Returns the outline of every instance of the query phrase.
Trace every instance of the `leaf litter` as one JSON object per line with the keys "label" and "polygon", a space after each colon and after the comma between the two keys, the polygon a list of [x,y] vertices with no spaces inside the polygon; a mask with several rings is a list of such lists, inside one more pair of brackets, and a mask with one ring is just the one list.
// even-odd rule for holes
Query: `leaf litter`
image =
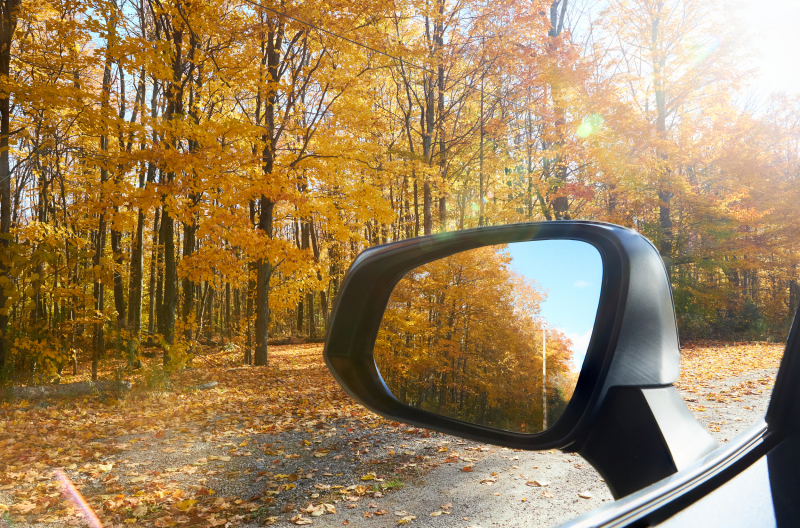
{"label": "leaf litter", "polygon": [[[206,354],[203,366],[172,377],[172,391],[131,394],[124,398],[84,397],[33,404],[25,401],[2,404],[0,417],[0,512],[15,522],[57,522],[72,526],[85,522],[76,502],[64,496],[53,472],[61,468],[105,526],[147,525],[161,528],[181,525],[228,526],[254,522],[268,525],[287,521],[296,525],[313,524],[315,518],[337,514],[337,507],[358,506],[361,498],[379,499],[442,463],[470,462],[460,471],[471,472],[476,461],[495,448],[458,441],[460,448],[475,454],[468,457],[454,452],[451,437],[388,421],[363,409],[341,390],[326,370],[319,345],[271,346],[271,367],[237,367],[237,354],[221,351]],[[784,346],[764,343],[708,343],[683,347],[679,389],[724,401],[761,391],[772,379],[744,382],[725,391],[709,392],[717,380],[779,365]],[[372,501],[363,517],[382,516],[388,512]],[[543,497],[552,497],[547,482],[527,481],[528,486],[544,488]],[[416,519],[415,512],[405,512],[398,522],[405,525]],[[450,514],[451,503],[428,515]],[[490,487],[496,480],[496,473],[481,482]]]}
{"label": "leaf litter", "polygon": [[[0,415],[0,514],[6,512],[14,522],[62,522],[70,526],[84,523],[83,515],[75,500],[65,497],[53,471],[61,468],[105,526],[147,525],[160,528],[183,525],[216,526],[287,521],[296,525],[312,524],[315,518],[337,514],[337,508],[349,504],[358,507],[362,499],[378,500],[447,460],[451,453],[437,450],[448,437],[381,418],[354,402],[340,389],[326,369],[319,344],[276,346],[270,348],[270,367],[237,367],[237,354],[220,350],[206,354],[203,366],[172,376],[172,391],[133,393],[120,399],[101,396],[66,399],[36,404],[24,401],[2,404]],[[399,520],[406,524],[415,518],[412,511]],[[214,382],[218,384],[200,392],[194,388]],[[387,511],[374,507],[372,515],[384,515]]]}

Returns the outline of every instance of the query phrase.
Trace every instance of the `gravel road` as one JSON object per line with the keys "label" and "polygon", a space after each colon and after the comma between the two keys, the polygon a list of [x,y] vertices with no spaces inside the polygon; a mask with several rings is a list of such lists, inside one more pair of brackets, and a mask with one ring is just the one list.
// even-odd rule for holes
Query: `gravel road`
{"label": "gravel road", "polygon": [[[516,451],[473,443],[442,435],[428,441],[438,445],[449,440],[453,450],[457,450],[462,458],[456,462],[444,464],[402,489],[379,499],[366,499],[353,503],[355,507],[348,509],[338,504],[339,515],[314,519],[315,526],[342,526],[343,520],[351,527],[375,528],[393,526],[406,517],[413,525],[431,527],[548,527],[557,525],[612,500],[611,494],[597,472],[579,456],[556,451],[538,452]],[[757,371],[712,383],[699,394],[683,392],[683,396],[699,421],[708,428],[718,442],[723,443],[731,439],[765,413],[777,369]],[[467,460],[473,471],[463,472]],[[534,481],[547,485],[540,488]]]}
{"label": "gravel road", "polygon": [[[441,528],[540,527],[555,526],[612,500],[604,481],[581,457],[556,451],[525,452],[481,444],[388,421],[354,408],[319,421],[299,415],[269,413],[270,419],[284,422],[280,429],[268,433],[255,429],[251,415],[245,420],[237,400],[217,399],[215,405],[206,409],[184,408],[189,415],[164,429],[141,431],[136,427],[110,427],[106,433],[86,438],[86,447],[95,452],[93,459],[63,469],[108,527],[121,528],[131,523],[162,528],[190,522],[207,526],[232,525],[248,527],[308,525],[316,527],[385,528],[400,525]],[[720,443],[732,438],[765,413],[777,369],[753,370],[743,375],[709,382],[723,373],[712,371],[701,357],[690,372],[691,382],[682,381],[680,392],[695,415]],[[56,486],[45,464],[40,470],[25,468],[18,482],[0,486],[0,505],[35,499],[40,486]],[[38,402],[35,407],[36,420],[48,412],[61,417],[68,426],[79,405],[74,402]],[[271,382],[282,384],[290,409],[301,409],[291,402],[308,396],[300,390],[304,378],[292,378],[289,367]],[[41,516],[37,519],[14,521],[17,528],[47,525],[53,528],[69,526],[64,521]],[[89,408],[98,423],[109,419],[102,406]],[[162,395],[175,405],[184,397],[182,392]],[[749,354],[760,361],[764,353],[759,347]],[[235,382],[221,374],[222,393],[226,384]],[[0,528],[8,525],[5,515],[0,517]],[[746,357],[746,351],[735,350],[737,357]]]}

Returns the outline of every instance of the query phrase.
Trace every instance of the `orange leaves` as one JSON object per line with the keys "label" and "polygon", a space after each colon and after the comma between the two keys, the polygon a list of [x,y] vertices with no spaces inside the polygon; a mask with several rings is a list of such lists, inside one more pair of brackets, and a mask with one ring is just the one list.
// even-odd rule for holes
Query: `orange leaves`
{"label": "orange leaves", "polygon": [[[12,517],[39,520],[62,515],[51,508],[62,498],[52,474],[53,468],[62,467],[104,522],[116,515],[124,522],[140,521],[166,527],[180,525],[189,519],[207,526],[218,526],[254,515],[260,507],[308,488],[320,494],[337,493],[345,489],[315,479],[315,471],[290,468],[289,463],[303,458],[315,461],[313,445],[326,452],[339,450],[335,444],[320,445],[315,439],[336,438],[335,432],[326,432],[334,421],[343,420],[350,432],[382,422],[345,396],[323,366],[320,345],[271,347],[275,368],[229,368],[240,361],[237,352],[219,351],[207,354],[217,366],[173,376],[174,392],[166,395],[135,393],[111,406],[95,398],[61,401],[48,408],[22,404],[4,406],[0,414],[0,462],[6,469],[0,479],[0,491],[13,492],[17,502],[8,505]],[[261,481],[263,502],[232,497],[217,497],[218,490],[233,478]],[[345,496],[360,499],[373,483],[383,483],[384,478],[366,468],[356,478],[364,477],[364,486],[347,487]],[[300,434],[301,441],[296,444],[260,444],[260,432],[278,436],[285,431]],[[303,519],[336,513],[334,505],[316,501],[301,514]],[[219,381],[219,391],[181,391],[181,387],[193,387],[211,378]],[[258,475],[239,471],[263,463],[270,465]],[[268,452],[275,454],[277,465],[260,458]]]}
{"label": "orange leaves", "polygon": [[[685,344],[681,351],[681,362],[680,377],[676,385],[681,390],[696,393],[703,388],[709,387],[711,383],[721,379],[733,377],[749,372],[777,368],[783,355],[784,345],[768,343],[740,343],[699,342]],[[714,397],[734,397],[740,390],[762,390],[763,386],[770,384],[770,379],[762,382],[746,384],[737,389],[731,389],[726,396],[719,394]]]}

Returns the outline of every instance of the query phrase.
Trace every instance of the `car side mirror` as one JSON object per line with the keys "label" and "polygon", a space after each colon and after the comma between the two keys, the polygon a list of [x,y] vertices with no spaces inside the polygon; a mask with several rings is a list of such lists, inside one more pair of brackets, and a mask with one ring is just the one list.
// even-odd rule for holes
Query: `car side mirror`
{"label": "car side mirror", "polygon": [[384,417],[450,434],[507,447],[537,450],[556,448],[580,453],[603,475],[615,498],[627,495],[682,469],[716,448],[716,442],[693,417],[673,385],[678,376],[679,346],[669,280],[659,253],[648,240],[631,230],[609,224],[578,221],[563,221],[490,227],[406,240],[365,250],[355,261],[345,277],[333,311],[323,356],[334,377],[353,398]]}

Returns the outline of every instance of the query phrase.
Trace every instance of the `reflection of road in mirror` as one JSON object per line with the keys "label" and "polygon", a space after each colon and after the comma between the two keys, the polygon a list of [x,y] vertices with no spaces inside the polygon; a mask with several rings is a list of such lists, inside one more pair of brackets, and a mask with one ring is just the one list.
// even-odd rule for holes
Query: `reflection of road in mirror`
{"label": "reflection of road in mirror", "polygon": [[[577,333],[586,322],[585,314],[593,309],[588,325],[590,336],[599,299],[602,266],[598,252],[586,243],[574,241],[557,241],[563,243],[587,246],[596,256],[569,246],[554,246],[554,240],[493,246],[467,251],[429,263],[409,272],[393,289],[374,348],[376,365],[388,387],[399,401],[411,406],[460,420],[514,432],[534,433],[542,431],[545,423],[551,426],[563,412],[572,395],[577,379],[576,358],[585,355],[588,339],[572,339],[568,332]],[[569,280],[576,292],[567,291],[564,286]],[[601,268],[582,271],[579,264]],[[553,295],[572,297],[554,302]],[[546,355],[544,377],[542,366],[545,347]],[[575,300],[572,310],[563,309]]]}

